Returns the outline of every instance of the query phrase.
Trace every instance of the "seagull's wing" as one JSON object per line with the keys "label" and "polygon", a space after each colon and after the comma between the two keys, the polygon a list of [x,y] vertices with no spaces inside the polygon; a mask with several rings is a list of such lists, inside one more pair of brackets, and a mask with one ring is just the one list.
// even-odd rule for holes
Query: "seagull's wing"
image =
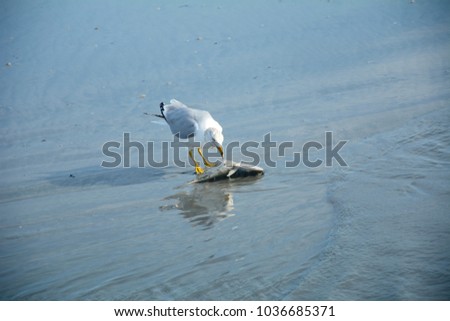
{"label": "seagull's wing", "polygon": [[187,106],[181,102],[175,99],[171,99],[170,102],[170,103],[172,106],[180,108],[181,107],[186,107],[187,109]]}
{"label": "seagull's wing", "polygon": [[164,114],[168,123],[173,134],[183,139],[186,139],[193,136],[198,128],[198,124],[195,116],[193,111],[183,105],[182,107],[174,106],[171,100],[171,105],[165,106],[164,110]]}

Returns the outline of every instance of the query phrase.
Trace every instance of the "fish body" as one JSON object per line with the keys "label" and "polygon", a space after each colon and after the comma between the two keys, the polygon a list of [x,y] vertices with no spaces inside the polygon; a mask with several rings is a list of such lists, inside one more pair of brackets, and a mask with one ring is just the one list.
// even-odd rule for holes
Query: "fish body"
{"label": "fish body", "polygon": [[197,176],[193,183],[197,183],[212,182],[221,180],[230,179],[250,177],[254,177],[264,175],[264,170],[260,167],[256,166],[252,166],[245,164],[227,161],[225,163],[216,168],[212,168],[202,174]]}

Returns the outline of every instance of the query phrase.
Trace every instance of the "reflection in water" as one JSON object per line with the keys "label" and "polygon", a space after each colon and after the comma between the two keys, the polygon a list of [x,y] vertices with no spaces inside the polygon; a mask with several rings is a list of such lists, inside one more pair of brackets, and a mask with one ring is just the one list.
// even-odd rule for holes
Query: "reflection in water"
{"label": "reflection in water", "polygon": [[201,225],[208,229],[215,223],[234,215],[231,211],[234,209],[233,198],[232,194],[228,185],[224,184],[193,184],[187,186],[185,190],[165,198],[164,200],[176,200],[175,204],[159,206],[162,211],[169,210],[178,209],[184,217],[190,221],[194,226]]}

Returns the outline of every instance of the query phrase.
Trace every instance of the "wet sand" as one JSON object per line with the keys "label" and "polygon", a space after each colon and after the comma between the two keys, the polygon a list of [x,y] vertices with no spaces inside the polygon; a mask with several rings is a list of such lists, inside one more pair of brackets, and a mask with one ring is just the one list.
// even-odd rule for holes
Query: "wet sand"
{"label": "wet sand", "polygon": [[[450,187],[450,107],[450,32],[449,5],[444,1],[358,1],[350,4],[337,1],[250,1],[238,4],[218,1],[133,3],[36,1],[10,2],[0,3],[0,145],[0,299],[13,300],[447,300],[450,296],[450,218],[448,214]],[[129,133],[132,141],[160,143],[173,140],[168,127],[155,123],[150,114],[159,112],[159,102],[176,98],[191,106],[209,110],[224,128],[225,145],[230,142],[261,141],[268,132],[276,142],[291,141],[295,145],[282,156],[273,156],[276,167],[259,164],[265,171],[264,177],[192,185],[193,167],[138,168],[137,149],[132,149],[131,168],[102,169],[102,145],[109,141],[123,142],[123,133]],[[349,166],[285,167],[285,163],[311,139],[324,145],[326,131],[332,131],[335,141],[348,140],[340,153]],[[325,148],[310,155],[311,159],[323,158]],[[161,149],[154,148],[155,160],[161,156]],[[235,162],[245,158],[237,152]],[[255,151],[264,160],[263,149]]]}

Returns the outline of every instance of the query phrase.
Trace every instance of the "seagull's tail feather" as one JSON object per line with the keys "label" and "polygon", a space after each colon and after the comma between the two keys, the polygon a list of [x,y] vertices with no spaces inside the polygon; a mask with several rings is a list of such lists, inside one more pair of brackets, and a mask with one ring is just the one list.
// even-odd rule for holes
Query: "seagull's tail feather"
{"label": "seagull's tail feather", "polygon": [[160,109],[161,115],[157,114],[153,114],[153,116],[154,116],[165,119],[166,121],[166,118],[164,114],[164,104],[162,101],[160,104]]}

